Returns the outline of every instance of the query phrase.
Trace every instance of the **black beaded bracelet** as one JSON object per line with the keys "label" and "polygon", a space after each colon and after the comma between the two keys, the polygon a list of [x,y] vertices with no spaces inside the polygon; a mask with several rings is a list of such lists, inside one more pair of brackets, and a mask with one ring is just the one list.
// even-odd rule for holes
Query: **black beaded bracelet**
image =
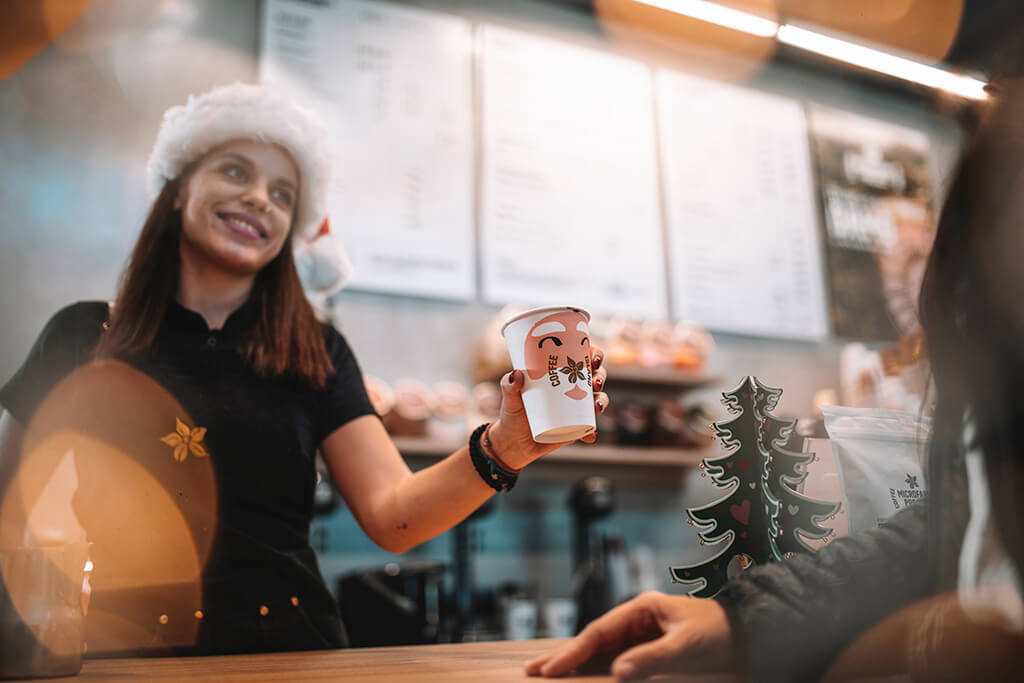
{"label": "black beaded bracelet", "polygon": [[518,473],[505,470],[486,454],[480,442],[482,436],[490,423],[484,423],[475,429],[469,439],[469,451],[474,467],[486,484],[500,492],[508,492],[513,488],[518,478]]}

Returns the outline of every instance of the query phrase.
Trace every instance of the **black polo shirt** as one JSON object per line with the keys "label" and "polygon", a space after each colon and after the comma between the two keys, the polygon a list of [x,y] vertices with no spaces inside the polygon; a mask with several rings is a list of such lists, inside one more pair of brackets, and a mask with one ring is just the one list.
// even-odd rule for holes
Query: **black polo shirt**
{"label": "black polo shirt", "polygon": [[309,542],[317,447],[330,432],[359,416],[374,414],[355,357],[339,331],[324,324],[324,341],[334,369],[322,391],[292,379],[259,377],[237,350],[259,314],[255,302],[249,302],[230,316],[221,330],[210,330],[200,315],[173,302],[155,343],[144,359],[129,363],[90,360],[109,314],[106,302],[80,302],[58,312],[45,327],[22,367],[0,391],[0,403],[26,427],[25,456],[54,466],[69,449],[73,451],[79,485],[71,504],[93,547],[92,599],[85,625],[91,652],[163,651],[178,654],[210,654],[341,647],[346,640],[335,603],[325,585]]}

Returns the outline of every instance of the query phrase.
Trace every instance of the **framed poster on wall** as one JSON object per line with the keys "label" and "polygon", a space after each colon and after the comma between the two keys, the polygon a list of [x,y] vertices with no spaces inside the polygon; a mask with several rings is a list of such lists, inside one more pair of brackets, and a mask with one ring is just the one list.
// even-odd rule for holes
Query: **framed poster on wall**
{"label": "framed poster on wall", "polygon": [[830,289],[830,317],[835,335],[868,340],[893,340],[920,327],[917,314],[918,293],[935,229],[933,186],[929,138],[921,131],[847,113],[814,106],[808,108],[811,143],[817,170]]}
{"label": "framed poster on wall", "polygon": [[667,219],[670,279],[673,318],[692,321],[718,331],[759,336],[815,340],[827,335],[820,248],[804,110],[800,102],[705,80],[666,70],[658,70],[655,75],[660,148]]}
{"label": "framed poster on wall", "polygon": [[485,25],[479,33],[482,134],[480,256],[483,299],[491,303],[572,303],[597,313],[666,318],[664,263],[658,200],[650,73],[648,66],[613,55]]}
{"label": "framed poster on wall", "polygon": [[263,12],[260,72],[263,81],[289,90],[295,97],[317,110],[329,128],[333,168],[329,203],[331,229],[341,237],[355,268],[350,288],[465,301],[475,295],[475,252],[473,222],[473,180],[471,60],[471,25],[464,19],[388,4],[344,0],[328,3],[301,3],[285,0],[265,0]]}

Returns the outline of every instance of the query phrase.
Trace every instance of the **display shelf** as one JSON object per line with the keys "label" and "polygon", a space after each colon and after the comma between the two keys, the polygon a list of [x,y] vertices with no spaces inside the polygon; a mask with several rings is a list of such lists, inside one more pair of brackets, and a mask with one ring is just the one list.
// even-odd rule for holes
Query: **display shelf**
{"label": "display shelf", "polygon": [[[640,446],[631,447],[600,444],[573,444],[559,449],[543,457],[539,462],[582,462],[621,465],[635,465],[673,467],[697,467],[703,458],[714,456],[717,446],[689,449]],[[437,458],[446,456],[461,447],[465,443],[433,438],[391,437],[400,452],[406,456],[431,457]]]}
{"label": "display shelf", "polygon": [[638,366],[616,365],[608,364],[607,369],[609,383],[617,382],[656,385],[668,387],[677,387],[683,389],[697,388],[714,384],[720,381],[719,377],[707,374],[701,371],[683,370],[668,368],[647,368]]}

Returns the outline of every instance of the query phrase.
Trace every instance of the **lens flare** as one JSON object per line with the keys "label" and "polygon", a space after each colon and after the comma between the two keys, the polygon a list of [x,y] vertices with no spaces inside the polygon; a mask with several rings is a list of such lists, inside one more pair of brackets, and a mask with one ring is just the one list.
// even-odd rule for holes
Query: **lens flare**
{"label": "lens flare", "polygon": [[[178,458],[163,438],[177,426],[193,423],[182,407],[161,385],[124,362],[106,361],[88,363],[58,384],[39,407],[25,433],[17,471],[0,505],[0,518],[5,529],[20,528],[25,549],[81,547],[88,540],[88,556],[60,566],[63,577],[81,588],[88,559],[89,611],[86,627],[90,653],[152,647],[154,639],[151,612],[167,610],[167,604],[186,603],[189,614],[202,605],[201,577],[217,525],[217,490],[210,457],[198,457],[194,447],[187,458]],[[27,609],[39,603],[41,586],[25,582],[8,588],[12,602],[26,623],[30,621]],[[193,644],[199,624],[193,619],[164,630],[160,640],[169,647]],[[196,428],[189,432],[192,437],[206,431]]]}

